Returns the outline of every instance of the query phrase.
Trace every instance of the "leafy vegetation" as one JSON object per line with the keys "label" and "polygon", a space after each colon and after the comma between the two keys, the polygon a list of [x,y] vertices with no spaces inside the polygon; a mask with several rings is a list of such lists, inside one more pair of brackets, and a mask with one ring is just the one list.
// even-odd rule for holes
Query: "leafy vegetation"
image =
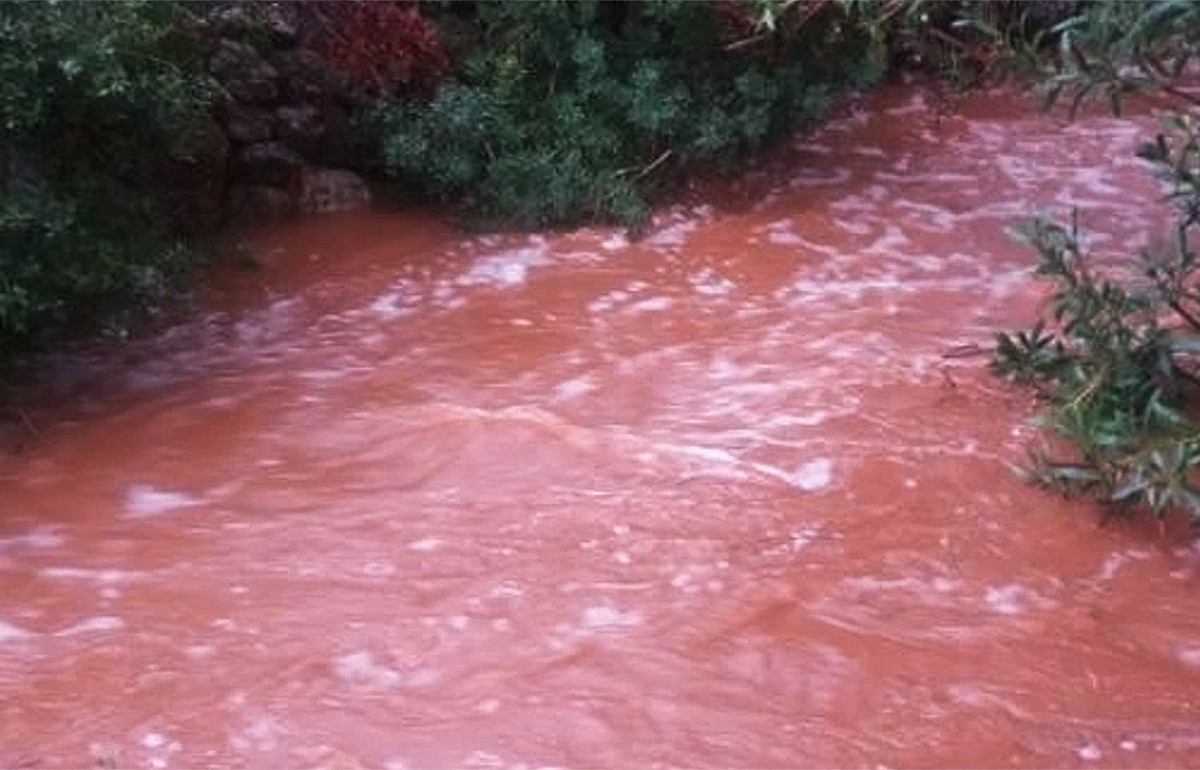
{"label": "leafy vegetation", "polygon": [[203,71],[175,21],[174,6],[156,3],[27,3],[0,4],[0,241],[0,360],[8,360],[50,336],[82,329],[121,330],[137,312],[159,298],[171,276],[184,264],[184,247],[172,237],[170,219],[162,203],[164,159],[186,157],[195,138],[193,130],[207,114],[209,97]]}
{"label": "leafy vegetation", "polygon": [[1200,100],[1179,84],[1200,48],[1200,5],[1173,0],[1148,4],[1096,3],[1056,26],[1059,57],[1046,83],[1047,105],[1065,99],[1072,115],[1088,98],[1103,97],[1119,113],[1123,97],[1139,92],[1167,98],[1172,105],[1162,132],[1138,151],[1169,189],[1166,198],[1175,213],[1172,243],[1143,251],[1133,265],[1104,266],[1085,252],[1077,226],[1038,220],[1022,233],[1039,255],[1038,271],[1055,285],[1050,315],[1025,332],[998,335],[995,371],[1038,387],[1050,404],[1042,422],[1074,448],[1071,460],[1056,459],[1043,451],[1035,452],[1029,474],[1036,481],[1069,494],[1084,493],[1123,513],[1146,508],[1159,518],[1180,510],[1200,524],[1200,423],[1196,409],[1200,387],[1200,267],[1192,243],[1200,218],[1200,127],[1196,113]]}
{"label": "leafy vegetation", "polygon": [[559,2],[478,4],[479,46],[468,54],[458,77],[445,83],[431,101],[382,106],[374,116],[387,171],[405,185],[436,199],[462,199],[476,215],[532,227],[599,218],[635,225],[646,215],[648,199],[674,171],[712,163],[727,163],[822,112],[837,87],[866,84],[879,76],[884,59],[880,39],[843,4],[824,3],[800,25],[783,26],[771,15],[768,29],[753,4],[728,2],[720,4],[652,0],[642,3]]}
{"label": "leafy vegetation", "polygon": [[381,95],[393,95],[407,89],[424,95],[432,92],[445,75],[448,63],[445,51],[436,29],[416,4],[385,2],[329,2],[314,0],[301,7],[319,21],[325,33],[317,43],[325,59],[352,78],[365,89]]}

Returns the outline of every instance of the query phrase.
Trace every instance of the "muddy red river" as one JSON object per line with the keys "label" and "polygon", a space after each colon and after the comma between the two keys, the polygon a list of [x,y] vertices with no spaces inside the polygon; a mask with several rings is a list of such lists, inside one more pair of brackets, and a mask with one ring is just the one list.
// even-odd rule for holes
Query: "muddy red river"
{"label": "muddy red river", "polygon": [[464,236],[428,213],[373,213],[308,220],[249,236],[263,270],[217,277],[203,316],[126,350],[74,361],[70,407],[36,412],[39,436],[0,461],[0,766],[373,767],[1196,766],[1200,761],[1200,603],[1195,566],[1178,538],[1135,523],[1099,528],[1094,510],[1024,486],[1010,469],[1032,436],[1030,396],[990,378],[983,354],[995,329],[1027,322],[1045,292],[1031,277],[1032,253],[1009,240],[1004,227],[1033,211],[1077,207],[1097,249],[1119,252],[1145,243],[1157,192],[1131,151],[1150,121],[1086,117],[1068,126],[1006,93],[973,95],[938,117],[931,94],[912,86],[887,88],[794,146],[753,178],[737,204],[699,200],[662,211],[641,241],[603,227],[550,235]]}

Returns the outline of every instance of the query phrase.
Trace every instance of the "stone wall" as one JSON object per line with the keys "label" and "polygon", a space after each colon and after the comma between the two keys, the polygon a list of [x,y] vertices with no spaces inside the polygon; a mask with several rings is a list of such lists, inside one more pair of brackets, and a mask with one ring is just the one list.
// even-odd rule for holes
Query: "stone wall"
{"label": "stone wall", "polygon": [[212,194],[215,186],[225,221],[246,222],[309,213],[346,210],[370,204],[371,190],[357,170],[364,166],[363,159],[356,158],[349,123],[352,110],[363,98],[351,82],[326,62],[313,43],[321,37],[320,16],[295,3],[228,3],[213,5],[199,21],[208,49],[208,68],[218,90],[214,130],[220,134],[209,139],[201,173],[208,172],[207,190],[197,190],[197,195]]}

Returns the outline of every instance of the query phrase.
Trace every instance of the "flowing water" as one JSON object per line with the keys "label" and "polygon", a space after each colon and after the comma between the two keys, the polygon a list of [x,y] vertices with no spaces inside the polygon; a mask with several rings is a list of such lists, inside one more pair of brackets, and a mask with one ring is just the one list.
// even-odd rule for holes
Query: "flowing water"
{"label": "flowing water", "polygon": [[1030,397],[989,377],[982,354],[994,329],[1027,322],[1045,293],[1030,275],[1031,252],[1011,242],[1003,228],[1032,211],[1080,206],[1093,245],[1114,254],[1144,244],[1157,192],[1130,151],[1150,122],[1090,116],[1070,125],[1033,113],[1020,96],[976,94],[939,117],[929,92],[909,86],[886,89],[793,147],[720,205],[680,205],[662,212],[642,241],[602,228],[538,236],[464,237],[428,214],[361,214],[309,220],[252,235],[262,271],[217,278],[206,315],[120,353],[72,362],[71,412],[39,414],[40,437],[0,462],[0,765],[177,767],[704,766],[1194,766],[1200,763],[1200,599],[1194,562],[1147,526],[1098,527],[1094,511],[1023,486],[1010,470],[1030,438]]}

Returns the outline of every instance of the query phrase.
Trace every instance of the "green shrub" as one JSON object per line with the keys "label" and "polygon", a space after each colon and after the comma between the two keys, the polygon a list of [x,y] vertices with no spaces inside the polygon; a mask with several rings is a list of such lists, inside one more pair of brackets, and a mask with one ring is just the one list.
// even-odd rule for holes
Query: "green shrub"
{"label": "green shrub", "polygon": [[182,247],[171,236],[170,216],[163,203],[165,161],[187,156],[194,129],[209,112],[208,85],[196,51],[180,32],[174,4],[124,2],[94,3],[31,2],[0,4],[0,284],[0,358],[10,358],[60,333],[84,334],[120,328],[140,306],[160,295],[169,276],[182,265]]}
{"label": "green shrub", "polygon": [[652,0],[638,3],[556,2],[478,4],[481,45],[466,58],[458,78],[445,84],[430,102],[382,105],[374,116],[387,172],[407,186],[435,199],[462,199],[477,216],[533,227],[597,218],[635,224],[646,215],[647,201],[675,171],[715,164],[729,168],[737,158],[823,112],[835,88],[867,82],[878,75],[882,60],[876,41],[844,6],[829,3],[795,31],[758,31],[745,46],[736,41],[738,5]]}
{"label": "green shrub", "polygon": [[1200,525],[1200,425],[1196,409],[1200,398],[1200,265],[1191,245],[1200,217],[1200,100],[1178,84],[1200,47],[1200,6],[1190,1],[1171,0],[1152,4],[1096,3],[1055,27],[1060,57],[1046,83],[1048,104],[1066,98],[1072,115],[1086,98],[1106,97],[1116,113],[1125,94],[1147,90],[1176,100],[1163,132],[1139,151],[1169,188],[1167,199],[1176,209],[1173,242],[1142,252],[1135,264],[1104,268],[1084,254],[1076,227],[1037,221],[1025,234],[1040,256],[1038,272],[1055,283],[1052,315],[1025,332],[998,335],[994,367],[997,372],[1037,386],[1049,403],[1042,422],[1074,448],[1074,457],[1062,459],[1037,450],[1028,469],[1031,479],[1066,493],[1084,493],[1120,512],[1148,509],[1161,519],[1171,511],[1180,511]]}

